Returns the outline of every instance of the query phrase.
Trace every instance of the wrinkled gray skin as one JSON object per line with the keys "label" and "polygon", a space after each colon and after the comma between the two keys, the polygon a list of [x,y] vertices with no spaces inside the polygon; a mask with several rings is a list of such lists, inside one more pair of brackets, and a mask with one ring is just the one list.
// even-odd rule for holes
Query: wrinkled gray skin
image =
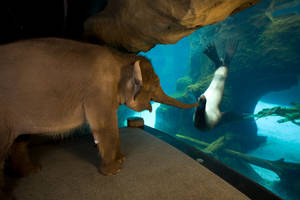
{"label": "wrinkled gray skin", "polygon": [[[158,77],[154,72],[150,61],[143,57],[130,54],[123,54],[107,47],[77,42],[63,39],[47,38],[22,41],[0,46],[0,157],[1,169],[11,146],[16,138],[23,133],[35,134],[39,133],[60,134],[86,123],[90,125],[95,141],[99,141],[98,147],[102,157],[101,172],[106,175],[115,174],[119,172],[121,164],[124,158],[120,151],[120,142],[117,118],[117,109],[120,104],[125,104],[133,110],[140,111],[147,109],[151,111],[151,100],[182,108],[192,108],[198,104],[184,104],[166,95],[161,89]],[[0,174],[0,187],[3,182],[2,172]]]}

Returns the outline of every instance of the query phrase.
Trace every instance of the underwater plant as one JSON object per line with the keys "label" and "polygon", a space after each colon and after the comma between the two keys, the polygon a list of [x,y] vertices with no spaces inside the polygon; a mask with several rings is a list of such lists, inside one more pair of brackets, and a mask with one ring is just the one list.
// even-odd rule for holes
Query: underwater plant
{"label": "underwater plant", "polygon": [[174,135],[179,139],[185,141],[192,143],[196,148],[215,157],[223,157],[228,156],[230,163],[234,159],[241,161],[246,165],[253,164],[260,167],[270,170],[274,172],[279,176],[281,185],[284,185],[289,187],[298,184],[299,180],[300,170],[300,163],[287,162],[283,157],[277,160],[270,160],[259,158],[245,154],[233,149],[226,147],[229,141],[233,139],[233,138],[228,139],[228,137],[221,136],[213,142],[209,143],[187,136],[179,134]]}
{"label": "underwater plant", "polygon": [[277,121],[279,123],[284,123],[289,121],[299,126],[300,126],[300,103],[296,103],[292,102],[293,103],[289,103],[294,107],[282,107],[278,106],[271,108],[267,108],[263,109],[257,113],[252,116],[255,117],[257,119],[269,116],[279,116],[284,118]]}

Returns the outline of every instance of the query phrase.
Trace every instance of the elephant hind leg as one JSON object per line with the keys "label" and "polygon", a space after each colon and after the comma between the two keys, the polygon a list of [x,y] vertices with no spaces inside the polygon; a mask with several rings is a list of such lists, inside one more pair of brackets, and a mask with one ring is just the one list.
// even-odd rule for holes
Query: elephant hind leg
{"label": "elephant hind leg", "polygon": [[13,197],[10,190],[7,190],[5,182],[4,169],[4,161],[3,159],[0,163],[0,199],[3,200],[1,199],[5,200],[4,199],[6,200],[13,199]]}
{"label": "elephant hind leg", "polygon": [[0,162],[0,194],[1,192],[1,191],[4,187],[4,160],[3,160],[1,161]]}
{"label": "elephant hind leg", "polygon": [[41,167],[38,165],[33,164],[33,163],[29,155],[28,149],[28,145],[30,137],[29,135],[22,135],[17,138],[13,144],[10,149],[8,163],[10,172],[15,175],[19,177],[23,177],[40,171]]}
{"label": "elephant hind leg", "polygon": [[7,158],[9,151],[10,148],[13,143],[15,138],[15,134],[8,128],[2,129],[4,128],[0,129],[0,195],[4,196],[5,181],[4,168],[4,163],[6,158]]}

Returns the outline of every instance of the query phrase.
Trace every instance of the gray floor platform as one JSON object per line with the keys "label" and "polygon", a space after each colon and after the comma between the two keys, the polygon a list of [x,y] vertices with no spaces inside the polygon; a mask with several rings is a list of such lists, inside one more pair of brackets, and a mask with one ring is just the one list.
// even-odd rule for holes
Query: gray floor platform
{"label": "gray floor platform", "polygon": [[103,176],[98,173],[97,167],[100,161],[97,150],[93,145],[90,137],[83,137],[71,139],[57,144],[49,144],[37,146],[32,148],[34,156],[42,166],[41,172],[19,180],[14,190],[14,194],[17,200],[201,200],[220,200],[239,200],[248,199],[245,195],[240,192],[223,180],[180,151],[140,129],[132,128],[120,128],[122,152],[126,155],[126,160],[121,170],[120,174],[113,176]]}

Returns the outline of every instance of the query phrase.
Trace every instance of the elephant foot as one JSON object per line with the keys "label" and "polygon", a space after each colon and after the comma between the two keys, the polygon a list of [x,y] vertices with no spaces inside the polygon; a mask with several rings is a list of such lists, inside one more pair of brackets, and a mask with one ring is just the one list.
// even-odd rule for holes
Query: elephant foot
{"label": "elephant foot", "polygon": [[37,173],[41,171],[41,166],[36,164],[37,165],[31,164],[28,165],[20,167],[16,168],[18,169],[14,168],[12,170],[13,174],[17,175],[19,177],[24,177]]}
{"label": "elephant foot", "polygon": [[12,161],[11,159],[9,163],[8,161],[8,169],[9,173],[13,175],[13,176],[20,177],[25,177],[41,171],[41,166],[37,164],[33,164],[31,160],[27,159],[13,159]]}
{"label": "elephant foot", "polygon": [[118,174],[120,172],[121,164],[119,160],[117,160],[110,163],[106,164],[101,164],[100,171],[103,175],[108,176]]}
{"label": "elephant foot", "polygon": [[22,140],[20,141],[16,141],[12,146],[10,151],[11,151],[8,161],[9,171],[14,175],[20,177],[24,177],[40,171],[41,170],[41,166],[34,164],[30,158],[29,153],[29,151],[27,147],[27,142]]}

